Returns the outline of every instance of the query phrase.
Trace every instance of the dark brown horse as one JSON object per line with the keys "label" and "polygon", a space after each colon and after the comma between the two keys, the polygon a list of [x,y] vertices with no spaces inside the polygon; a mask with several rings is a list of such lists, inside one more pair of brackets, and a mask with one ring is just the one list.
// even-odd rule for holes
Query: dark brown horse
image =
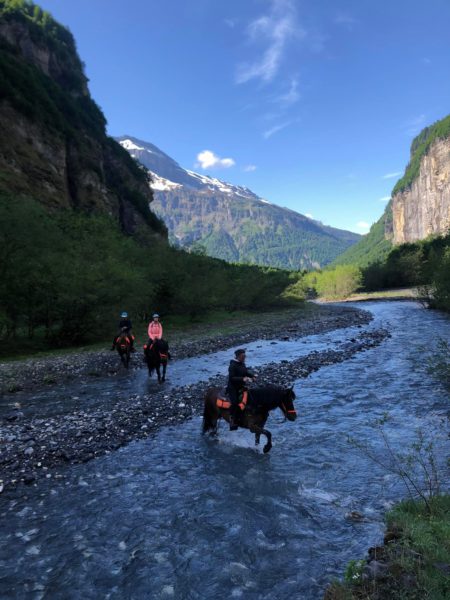
{"label": "dark brown horse", "polygon": [[[259,444],[261,434],[266,436],[267,442],[263,448],[264,453],[269,452],[272,447],[272,434],[264,428],[270,411],[279,407],[289,421],[294,421],[297,415],[294,406],[295,393],[292,388],[267,387],[248,390],[248,400],[246,408],[241,414],[237,423],[241,427],[248,429],[255,434],[255,445]],[[219,388],[210,388],[206,393],[205,398],[203,420],[203,433],[209,432],[216,435],[218,422],[221,417],[229,423],[230,417],[229,404]]]}
{"label": "dark brown horse", "polygon": [[[166,340],[158,339],[153,342],[149,343],[144,346],[144,359],[148,367],[149,376],[151,376],[154,370],[156,370],[159,384],[165,381],[168,360],[170,357],[169,346]],[[163,371],[161,376],[161,366]]]}
{"label": "dark brown horse", "polygon": [[120,356],[122,362],[127,369],[129,364],[131,353],[131,343],[126,330],[122,330],[117,339],[115,344],[118,352]]}

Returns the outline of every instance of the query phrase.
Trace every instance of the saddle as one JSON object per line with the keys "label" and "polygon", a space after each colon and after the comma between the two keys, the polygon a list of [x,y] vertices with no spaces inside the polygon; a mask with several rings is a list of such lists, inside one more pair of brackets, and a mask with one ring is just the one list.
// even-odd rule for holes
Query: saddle
{"label": "saddle", "polygon": [[[216,400],[216,407],[224,409],[231,409],[231,403],[226,394],[223,394],[224,397],[219,396]],[[239,395],[239,402],[238,404],[241,411],[244,411],[247,405],[248,399],[248,390],[242,390]]]}
{"label": "saddle", "polygon": [[123,350],[125,350],[130,346],[131,342],[127,335],[127,338],[119,337],[119,347]]}

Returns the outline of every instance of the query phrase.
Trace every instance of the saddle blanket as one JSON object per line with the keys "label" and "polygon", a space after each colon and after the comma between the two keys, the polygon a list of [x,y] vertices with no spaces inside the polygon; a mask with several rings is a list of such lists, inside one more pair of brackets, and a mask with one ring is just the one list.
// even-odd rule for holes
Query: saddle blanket
{"label": "saddle blanket", "polygon": [[[230,409],[231,405],[231,403],[227,398],[223,397],[218,397],[216,400],[216,404],[217,408]],[[243,410],[245,409],[247,404],[248,398],[248,393],[245,389],[239,399],[240,400],[239,405],[240,409]]]}

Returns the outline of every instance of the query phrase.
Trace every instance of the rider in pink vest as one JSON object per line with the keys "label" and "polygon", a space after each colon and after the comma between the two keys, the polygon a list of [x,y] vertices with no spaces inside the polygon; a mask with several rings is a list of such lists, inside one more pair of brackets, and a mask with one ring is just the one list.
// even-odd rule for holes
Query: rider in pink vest
{"label": "rider in pink vest", "polygon": [[163,334],[163,330],[162,325],[159,321],[159,314],[153,314],[153,319],[150,323],[148,327],[148,335],[151,342],[155,341],[157,339],[161,339]]}

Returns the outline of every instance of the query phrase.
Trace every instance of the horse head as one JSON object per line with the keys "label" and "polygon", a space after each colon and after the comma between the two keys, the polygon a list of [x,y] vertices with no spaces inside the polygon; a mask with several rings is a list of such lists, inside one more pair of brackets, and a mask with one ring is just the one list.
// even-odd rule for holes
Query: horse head
{"label": "horse head", "polygon": [[293,386],[284,390],[283,396],[280,402],[280,407],[284,414],[286,418],[290,421],[296,421],[297,415],[294,405],[293,401],[294,401],[296,397]]}

